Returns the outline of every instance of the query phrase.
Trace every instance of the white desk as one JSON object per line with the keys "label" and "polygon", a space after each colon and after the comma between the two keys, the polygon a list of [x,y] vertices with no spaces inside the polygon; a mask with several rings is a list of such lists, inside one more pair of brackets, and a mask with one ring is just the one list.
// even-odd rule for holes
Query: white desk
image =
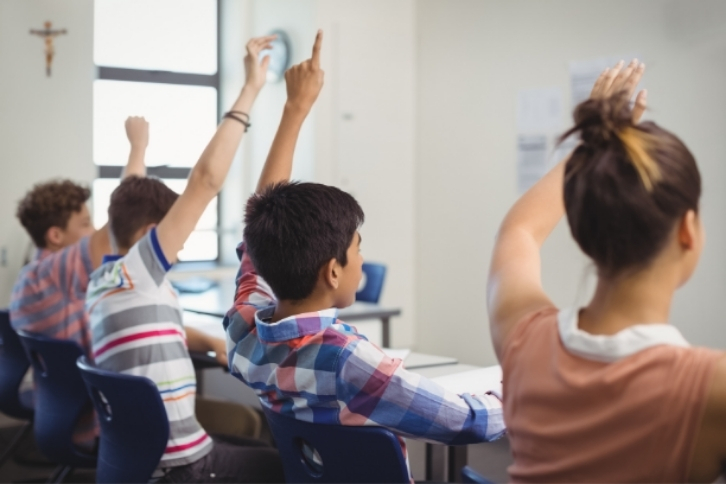
{"label": "white desk", "polygon": [[[211,335],[218,338],[224,339],[226,336],[222,324],[222,319],[217,316],[213,316],[185,311],[183,315],[184,324]],[[458,359],[451,357],[441,356],[410,352],[404,359],[405,366],[409,369],[415,369],[432,368],[447,365],[454,365],[458,363]],[[202,363],[204,367],[212,367],[216,365],[216,361],[213,354],[200,354],[196,353],[191,356],[198,363]]]}
{"label": "white desk", "polygon": [[[218,281],[216,286],[202,293],[180,293],[179,300],[182,308],[186,311],[223,318],[232,306],[236,289],[235,282],[231,280]],[[370,303],[357,302],[352,305],[339,311],[340,318],[346,322],[376,319],[380,320],[382,325],[382,347],[390,347],[390,318],[401,314],[401,310],[397,308],[389,308]]]}
{"label": "white desk", "polygon": [[[461,470],[467,463],[467,446],[449,446],[426,443],[426,480],[441,482],[459,482]],[[459,364],[455,358],[424,354],[412,352],[403,360],[406,368],[428,378],[433,379],[456,374],[480,370],[480,367],[466,364]],[[200,393],[204,393],[204,388],[207,384],[224,389],[224,395],[219,395],[245,405],[261,410],[259,399],[252,389],[240,382],[231,386],[229,382],[230,375],[219,372],[211,372],[204,380],[203,384],[200,378]],[[224,331],[220,317],[184,311],[184,324],[217,337],[225,337]],[[213,355],[193,354],[195,362],[201,362],[205,368],[212,368],[217,365]]]}

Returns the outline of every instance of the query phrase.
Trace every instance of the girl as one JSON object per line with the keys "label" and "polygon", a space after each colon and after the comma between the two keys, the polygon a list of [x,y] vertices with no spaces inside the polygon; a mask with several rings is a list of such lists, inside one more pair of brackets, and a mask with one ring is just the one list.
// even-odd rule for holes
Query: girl
{"label": "girl", "polygon": [[[676,328],[667,324],[673,293],[694,273],[705,236],[698,213],[701,190],[700,175],[692,154],[676,136],[652,122],[638,123],[645,108],[646,92],[639,93],[632,108],[629,102],[645,68],[635,60],[623,69],[623,62],[601,74],[589,100],[578,106],[574,113],[575,125],[565,136],[579,133],[581,142],[568,159],[558,165],[515,204],[501,226],[491,265],[488,294],[492,339],[504,373],[505,418],[514,457],[509,473],[514,482],[628,482],[712,481],[720,474],[726,451],[726,362],[725,353],[689,346]],[[539,249],[564,213],[578,246],[593,260],[598,272],[596,291],[590,303],[582,309],[557,310],[541,288]]]}

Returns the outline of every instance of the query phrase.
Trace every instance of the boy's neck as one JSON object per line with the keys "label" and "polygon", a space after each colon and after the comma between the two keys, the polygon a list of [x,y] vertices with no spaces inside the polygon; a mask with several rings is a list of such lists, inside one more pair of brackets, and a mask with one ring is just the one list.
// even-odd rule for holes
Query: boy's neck
{"label": "boy's neck", "polygon": [[299,301],[285,300],[278,301],[273,315],[270,322],[274,323],[294,315],[320,311],[332,308],[334,306],[333,301],[326,297],[311,297]]}

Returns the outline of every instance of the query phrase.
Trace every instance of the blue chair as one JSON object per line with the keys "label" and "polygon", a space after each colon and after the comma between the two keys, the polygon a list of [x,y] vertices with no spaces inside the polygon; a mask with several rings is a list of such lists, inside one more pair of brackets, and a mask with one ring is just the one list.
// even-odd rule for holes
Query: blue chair
{"label": "blue chair", "polygon": [[14,437],[0,457],[0,468],[11,457],[32,429],[33,409],[33,393],[31,389],[20,393],[20,385],[30,365],[19,338],[11,326],[8,310],[1,310],[0,315],[0,412],[16,419],[27,421]]}
{"label": "blue chair", "polygon": [[381,427],[357,427],[309,423],[285,416],[263,407],[264,412],[282,460],[287,483],[409,483],[409,475],[405,459],[398,440],[393,433]]}
{"label": "blue chair", "polygon": [[78,418],[92,410],[92,404],[75,361],[84,354],[82,350],[74,341],[53,339],[19,330],[18,334],[33,368],[35,385],[35,400],[34,433],[37,446],[43,455],[50,460],[61,465],[50,479],[54,482],[61,482],[76,468],[94,468],[96,464],[96,455],[81,450],[73,443],[72,438]]}
{"label": "blue chair", "polygon": [[386,273],[386,266],[381,264],[373,263],[364,263],[362,267],[363,272],[365,275],[365,284],[356,294],[356,300],[359,301],[373,303],[378,303],[380,298]]}
{"label": "blue chair", "polygon": [[99,419],[101,430],[96,477],[97,483],[144,483],[149,481],[167,446],[169,437],[169,423],[164,404],[160,396],[157,386],[148,378],[121,374],[96,368],[89,363],[86,357],[80,357],[77,364],[92,400]]}
{"label": "blue chair", "polygon": [[462,482],[472,484],[494,484],[493,482],[487,479],[480,474],[475,471],[469,466],[465,466],[461,471],[462,475]]}

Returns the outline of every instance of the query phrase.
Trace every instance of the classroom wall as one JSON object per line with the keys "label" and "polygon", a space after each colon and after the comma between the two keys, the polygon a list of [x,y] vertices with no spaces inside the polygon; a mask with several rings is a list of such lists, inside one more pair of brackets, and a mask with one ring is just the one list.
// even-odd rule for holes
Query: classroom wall
{"label": "classroom wall", "polygon": [[[17,202],[34,183],[54,177],[65,177],[90,183],[95,173],[92,158],[92,82],[94,77],[93,58],[93,0],[62,2],[55,0],[3,0],[0,4],[0,147],[0,164],[2,171],[0,178],[0,308],[8,304],[11,289],[24,257],[30,240],[14,216]],[[28,33],[31,28],[41,29],[45,20],[51,20],[55,28],[66,28],[69,33],[56,39],[56,54],[51,78],[45,76],[44,40]]]}
{"label": "classroom wall", "polygon": [[[556,87],[563,89],[567,112],[571,113],[568,62],[635,53],[641,56],[648,68],[643,83],[649,90],[650,116],[680,136],[696,155],[704,181],[702,208],[708,239],[700,266],[692,281],[676,295],[671,319],[693,343],[725,348],[726,280],[726,201],[722,185],[726,179],[726,91],[725,3],[716,1],[631,1],[583,2],[575,0],[535,1],[419,0],[416,5],[417,26],[416,239],[416,330],[418,350],[455,355],[467,363],[494,364],[496,360],[490,343],[486,310],[486,277],[495,234],[505,213],[518,197],[516,182],[516,120],[517,92],[525,88]],[[586,301],[587,291],[580,290],[592,271],[572,240],[566,226],[560,225],[543,250],[543,278],[546,290],[559,306],[569,306]]]}
{"label": "classroom wall", "polygon": [[[235,3],[238,18],[228,24],[234,25],[246,17],[250,35],[263,35],[280,28],[291,36],[294,64],[310,57],[315,32],[321,27],[325,33],[321,63],[325,73],[325,85],[317,103],[302,130],[295,157],[293,178],[336,185],[354,195],[366,212],[366,221],[361,231],[364,240],[362,250],[365,259],[385,263],[389,270],[381,303],[402,308],[402,316],[394,319],[392,325],[392,341],[395,346],[411,346],[414,342],[415,313],[414,290],[416,283],[414,275],[414,218],[415,34],[414,0],[407,0],[249,0],[244,8]],[[242,151],[245,159],[241,180],[231,182],[233,188],[246,196],[252,192],[277,128],[286,96],[284,83],[266,85],[255,105],[253,125]],[[374,341],[380,341],[380,325],[376,322],[357,324]],[[239,40],[236,34],[233,38],[224,37],[224,46],[232,49]]]}

